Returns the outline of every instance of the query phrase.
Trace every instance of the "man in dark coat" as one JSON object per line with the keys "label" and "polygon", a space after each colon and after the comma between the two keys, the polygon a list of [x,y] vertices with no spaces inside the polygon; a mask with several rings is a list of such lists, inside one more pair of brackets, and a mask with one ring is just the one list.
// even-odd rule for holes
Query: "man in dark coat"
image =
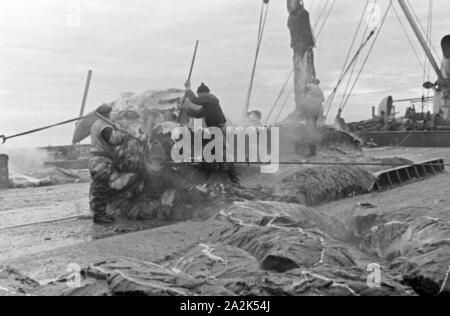
{"label": "man in dark coat", "polygon": [[[185,85],[187,102],[182,107],[190,117],[199,118],[203,118],[207,127],[216,127],[221,129],[223,134],[223,139],[226,140],[226,125],[227,121],[222,109],[218,98],[214,95],[210,93],[210,90],[203,82],[200,86],[197,91],[198,96],[195,95],[191,89],[191,84],[188,80]],[[223,163],[223,168],[228,172],[230,179],[233,183],[239,183],[240,181],[235,167],[233,163]],[[226,146],[226,142],[224,142],[225,148]],[[224,148],[226,154],[226,147],[225,149]]]}
{"label": "man in dark coat", "polygon": [[297,0],[288,0],[288,9],[289,13],[288,26],[290,30],[291,36],[291,46],[294,51],[303,59],[305,53],[311,50],[315,47],[315,41],[312,30],[310,20],[310,16],[308,11],[304,8],[303,1]]}

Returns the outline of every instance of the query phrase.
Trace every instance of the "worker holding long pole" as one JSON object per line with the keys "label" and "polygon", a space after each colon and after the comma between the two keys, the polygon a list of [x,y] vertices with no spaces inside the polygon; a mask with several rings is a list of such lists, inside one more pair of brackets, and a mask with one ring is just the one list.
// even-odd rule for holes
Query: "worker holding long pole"
{"label": "worker holding long pole", "polygon": [[106,208],[110,197],[113,192],[113,182],[125,175],[127,183],[123,186],[127,186],[135,182],[137,178],[136,174],[119,175],[115,172],[114,163],[116,156],[116,148],[124,143],[127,137],[135,138],[122,130],[109,120],[112,111],[112,107],[108,105],[103,105],[96,110],[96,115],[100,118],[92,125],[91,132],[92,146],[89,164],[89,170],[92,180],[89,199],[91,211],[94,213],[94,224],[105,225],[113,224],[116,220],[113,216],[107,214]]}
{"label": "worker holding long pole", "polygon": [[[198,42],[197,42],[191,67],[188,79],[185,84],[186,92],[181,107],[180,113],[186,116],[187,120],[189,117],[198,118],[204,118],[207,127],[216,127],[221,129],[223,134],[224,139],[226,139],[226,125],[227,121],[222,109],[218,98],[212,94],[209,88],[206,84],[202,83],[197,90],[197,96],[191,89],[191,81],[190,81],[198,47]],[[228,172],[231,182],[235,183],[239,183],[240,181],[238,174],[233,163],[223,163],[222,168]],[[227,146],[225,146],[224,153],[227,154]],[[230,160],[225,157],[225,161]]]}

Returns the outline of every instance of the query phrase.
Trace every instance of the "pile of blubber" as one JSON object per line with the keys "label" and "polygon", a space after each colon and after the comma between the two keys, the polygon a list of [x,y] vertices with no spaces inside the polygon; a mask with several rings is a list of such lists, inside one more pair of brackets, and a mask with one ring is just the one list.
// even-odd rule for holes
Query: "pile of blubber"
{"label": "pile of blubber", "polygon": [[[346,250],[345,244],[335,240],[336,236],[345,235],[345,228],[340,224],[312,209],[293,204],[266,202],[235,203],[204,223],[208,229],[201,242],[173,255],[165,262],[157,263],[123,260],[103,263],[89,267],[84,272],[83,287],[73,290],[67,288],[64,278],[54,284],[38,289],[35,293],[66,295],[232,295],[245,296],[278,295],[339,295],[343,296],[388,295],[405,295],[409,290],[394,277],[386,276],[378,287],[367,287],[366,270],[357,264],[358,259]],[[335,234],[334,238],[326,232]]]}
{"label": "pile of blubber", "polygon": [[[169,256],[157,263],[128,260],[108,261],[92,265],[83,270],[82,287],[75,289],[68,288],[65,278],[43,287],[13,270],[3,267],[6,275],[0,278],[0,288],[8,293],[56,295],[226,295],[249,296],[272,295],[308,295],[312,296],[333,295],[343,296],[404,295],[450,295],[449,269],[450,251],[449,245],[450,223],[447,211],[431,216],[432,211],[419,208],[409,208],[387,211],[372,209],[361,212],[355,211],[344,218],[338,218],[301,205],[275,202],[236,202],[222,210],[206,222],[203,237],[190,246]],[[377,263],[382,270],[381,280],[377,281],[367,269],[370,263]]]}

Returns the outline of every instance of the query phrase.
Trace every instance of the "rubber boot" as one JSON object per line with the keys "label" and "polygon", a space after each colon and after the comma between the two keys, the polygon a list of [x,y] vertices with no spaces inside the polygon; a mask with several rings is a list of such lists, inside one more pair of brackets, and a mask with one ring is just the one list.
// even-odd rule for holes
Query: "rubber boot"
{"label": "rubber boot", "polygon": [[113,216],[107,215],[106,213],[104,214],[95,215],[93,221],[94,219],[94,224],[99,225],[111,225],[115,223],[115,219]]}
{"label": "rubber boot", "polygon": [[311,144],[309,145],[310,155],[308,156],[312,157],[316,157],[317,155],[317,146],[313,144]]}
{"label": "rubber boot", "polygon": [[228,167],[228,174],[231,182],[235,184],[240,184],[240,179],[234,165],[233,164],[229,164]]}

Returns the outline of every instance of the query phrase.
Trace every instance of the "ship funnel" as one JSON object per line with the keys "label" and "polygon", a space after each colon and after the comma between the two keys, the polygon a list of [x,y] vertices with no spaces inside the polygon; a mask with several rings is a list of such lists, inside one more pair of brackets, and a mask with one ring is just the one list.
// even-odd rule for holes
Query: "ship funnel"
{"label": "ship funnel", "polygon": [[443,119],[450,119],[450,35],[448,35],[443,38],[441,42],[441,46],[443,53],[443,58],[441,70],[442,78],[436,87],[434,105],[434,112],[436,113],[443,112]]}
{"label": "ship funnel", "polygon": [[443,55],[444,57],[442,67],[442,74],[445,79],[446,79],[447,83],[447,87],[450,87],[450,35],[448,35],[443,38],[441,42],[441,46],[443,51]]}
{"label": "ship funnel", "polygon": [[444,58],[446,59],[450,59],[450,35],[447,35],[442,39],[441,44],[443,52]]}

